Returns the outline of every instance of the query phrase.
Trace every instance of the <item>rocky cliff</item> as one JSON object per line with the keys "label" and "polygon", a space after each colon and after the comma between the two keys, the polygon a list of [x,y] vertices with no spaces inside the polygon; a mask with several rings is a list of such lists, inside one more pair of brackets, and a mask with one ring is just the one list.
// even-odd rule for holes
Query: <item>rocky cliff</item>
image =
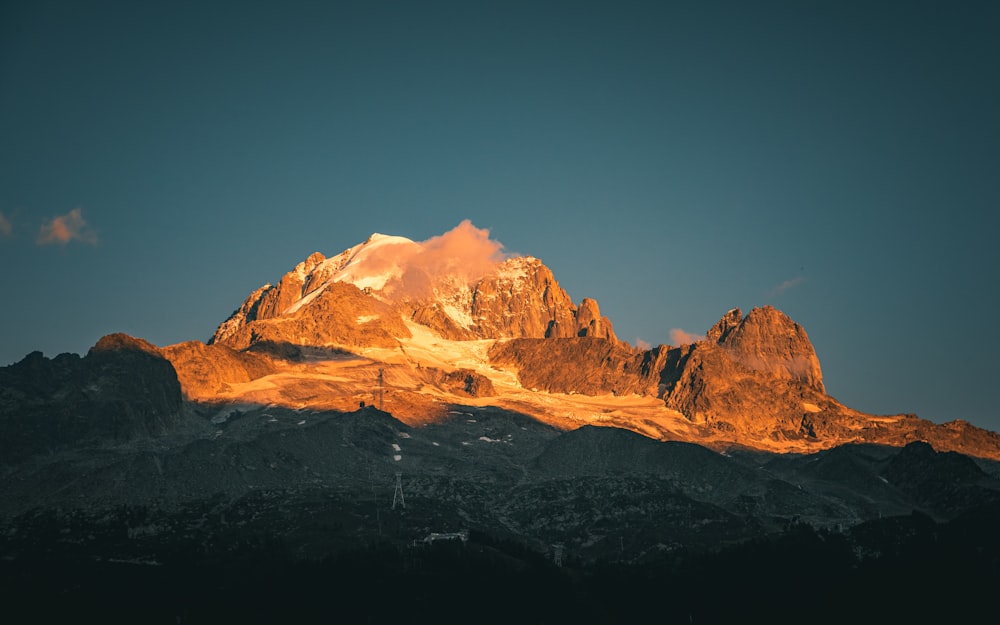
{"label": "rocky cliff", "polygon": [[610,320],[601,316],[597,302],[585,297],[578,308],[556,280],[550,269],[539,260],[531,257],[520,257],[507,260],[470,286],[459,285],[438,290],[436,298],[408,302],[411,312],[404,310],[413,320],[434,329],[446,338],[457,340],[514,338],[567,338],[584,336],[617,340]]}
{"label": "rocky cliff", "polygon": [[676,365],[672,371],[665,371],[664,376],[669,382],[665,394],[666,403],[692,420],[736,433],[798,437],[810,435],[809,427],[802,424],[803,417],[823,410],[836,403],[825,395],[819,361],[804,329],[773,307],[754,308],[745,318],[739,308],[730,311],[706,333],[706,339],[687,346],[675,360]]}
{"label": "rocky cliff", "polygon": [[490,363],[515,370],[523,387],[558,393],[580,393],[588,395],[623,394],[657,395],[661,375],[665,367],[668,349],[662,346],[652,350],[640,352],[615,341],[585,337],[575,337],[556,340],[536,339],[514,339],[495,343],[488,352]]}
{"label": "rocky cliff", "polygon": [[270,374],[277,368],[268,354],[257,351],[238,351],[221,344],[207,345],[199,341],[189,341],[162,348],[162,353],[173,364],[186,398],[194,400],[210,400],[231,384],[248,382]]}
{"label": "rocky cliff", "polygon": [[[396,345],[396,339],[411,336],[398,311],[394,306],[368,294],[351,284],[339,282],[330,285],[303,307],[268,317],[249,314],[238,323],[226,323],[209,344],[222,344],[237,350],[263,345],[280,346],[345,346],[350,347],[373,346],[391,347]],[[240,310],[259,311],[255,304],[245,305]],[[273,297],[276,301],[284,299],[278,294]],[[279,291],[266,290],[261,299],[268,293]]]}
{"label": "rocky cliff", "polygon": [[770,305],[752,309],[744,318],[739,308],[731,309],[706,335],[706,341],[721,346],[730,358],[749,370],[761,372],[778,379],[799,381],[822,393],[824,389],[819,361],[804,328]]}

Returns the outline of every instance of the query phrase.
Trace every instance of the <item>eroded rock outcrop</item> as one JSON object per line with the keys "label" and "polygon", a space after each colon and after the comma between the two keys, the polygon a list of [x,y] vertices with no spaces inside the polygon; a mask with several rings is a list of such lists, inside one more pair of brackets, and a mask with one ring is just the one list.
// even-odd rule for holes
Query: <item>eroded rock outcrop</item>
{"label": "eroded rock outcrop", "polygon": [[740,446],[780,447],[783,442],[806,442],[822,448],[848,443],[863,442],[902,446],[918,441],[927,441],[940,451],[956,451],[986,458],[1000,458],[1000,435],[962,422],[939,424],[911,415],[869,415],[845,406],[826,393],[818,358],[804,329],[772,306],[753,309],[744,317],[739,309],[730,310],[707,332],[705,340],[669,352],[661,377],[666,405],[680,412],[693,422],[704,425]]}
{"label": "eroded rock outcrop", "polygon": [[753,308],[745,317],[740,318],[740,312],[738,308],[731,311],[710,330],[707,337],[710,342],[717,333],[716,343],[725,349],[729,356],[749,370],[763,372],[774,378],[799,381],[820,392],[825,392],[820,365],[814,349],[804,329],[782,312],[771,306]]}
{"label": "eroded rock outcrop", "polygon": [[574,336],[576,331],[575,313],[576,307],[567,293],[559,286],[550,269],[537,259],[529,258],[520,258],[507,261],[496,274],[480,281],[473,290],[470,314],[478,334],[484,338],[536,338]]}
{"label": "eroded rock outcrop", "polygon": [[197,400],[210,400],[230,384],[247,382],[267,375],[274,370],[273,362],[267,355],[248,351],[236,351],[223,344],[208,345],[199,341],[189,341],[162,348],[163,355],[170,360],[176,370],[185,398]]}
{"label": "eroded rock outcrop", "polygon": [[827,422],[817,416],[843,418],[850,412],[825,393],[819,361],[804,329],[780,311],[770,306],[752,309],[745,317],[737,307],[729,311],[706,333],[706,339],[684,347],[673,361],[672,370],[665,370],[666,391],[663,396],[667,406],[679,411],[693,421],[727,433],[736,440],[768,438],[774,441],[812,439],[831,434],[823,425]]}

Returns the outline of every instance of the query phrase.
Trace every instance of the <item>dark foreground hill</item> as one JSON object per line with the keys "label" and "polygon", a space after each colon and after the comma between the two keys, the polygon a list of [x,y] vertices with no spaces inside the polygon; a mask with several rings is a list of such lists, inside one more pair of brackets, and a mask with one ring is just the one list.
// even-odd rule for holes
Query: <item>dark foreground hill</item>
{"label": "dark foreground hill", "polygon": [[989,589],[1000,580],[1000,486],[994,464],[916,443],[903,448],[853,444],[806,455],[779,455],[750,451],[722,454],[692,444],[655,441],[630,431],[600,426],[562,432],[519,414],[494,408],[459,407],[447,421],[415,429],[372,407],[348,413],[305,413],[279,408],[202,406],[183,436],[128,444],[94,443],[54,451],[5,468],[0,533],[0,584],[4,608],[42,622],[331,623],[466,622],[488,623],[775,622],[836,622],[971,615],[988,604]]}

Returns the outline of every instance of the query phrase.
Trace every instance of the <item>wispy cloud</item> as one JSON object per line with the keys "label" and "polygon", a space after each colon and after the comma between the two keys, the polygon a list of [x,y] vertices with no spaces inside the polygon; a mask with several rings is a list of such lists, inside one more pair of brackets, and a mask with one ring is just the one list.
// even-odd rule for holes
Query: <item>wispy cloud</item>
{"label": "wispy cloud", "polygon": [[371,264],[372,271],[384,271],[391,265],[406,266],[404,274],[387,282],[387,290],[397,297],[422,297],[429,294],[439,279],[446,278],[472,283],[496,268],[498,264],[508,257],[502,244],[490,238],[489,230],[475,227],[467,218],[450,231],[412,246],[401,245],[391,254],[385,254],[383,262],[387,267]]}
{"label": "wispy cloud", "polygon": [[792,279],[786,280],[769,290],[768,295],[773,297],[780,295],[804,282],[804,278],[800,276]]}
{"label": "wispy cloud", "polygon": [[65,215],[55,217],[41,226],[36,242],[40,245],[55,244],[64,245],[74,240],[96,246],[98,239],[97,234],[84,219],[80,208],[75,208]]}
{"label": "wispy cloud", "polygon": [[699,335],[687,332],[679,328],[672,328],[670,331],[670,337],[671,343],[678,345],[684,345],[693,343],[704,340],[706,337],[703,335]]}
{"label": "wispy cloud", "polygon": [[639,350],[644,351],[648,351],[652,347],[650,343],[640,338],[636,338],[636,346]]}
{"label": "wispy cloud", "polygon": [[0,211],[0,237],[7,237],[11,236],[13,228],[11,223],[7,217]]}

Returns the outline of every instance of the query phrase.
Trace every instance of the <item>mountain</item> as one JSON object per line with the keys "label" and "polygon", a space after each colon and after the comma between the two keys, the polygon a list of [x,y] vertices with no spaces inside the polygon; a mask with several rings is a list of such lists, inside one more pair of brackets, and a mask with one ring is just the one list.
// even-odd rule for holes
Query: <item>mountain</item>
{"label": "mountain", "polygon": [[[925,440],[941,451],[956,451],[984,458],[1000,459],[1000,436],[961,421],[938,425],[911,415],[869,415],[845,406],[826,392],[819,360],[804,328],[771,306],[729,311],[697,343],[640,350],[620,341],[595,300],[585,297],[576,305],[541,260],[532,257],[476,256],[446,244],[417,243],[403,237],[377,234],[331,258],[314,252],[276,282],[254,290],[205,344],[194,342],[164,348],[191,400],[347,410],[374,399],[377,371],[383,370],[382,398],[391,397],[393,414],[409,424],[429,423],[447,414],[447,404],[466,402],[470,393],[482,404],[514,409],[565,430],[592,423],[626,428],[657,439],[693,442],[719,450],[743,447],[780,452],[809,452],[849,443],[866,442],[899,446]],[[463,384],[444,383],[458,376]]]}
{"label": "mountain", "polygon": [[[851,409],[828,394],[817,355],[804,328],[774,307],[729,310],[696,343],[639,349],[619,339],[594,299],[572,300],[539,258],[508,257],[467,231],[458,243],[446,235],[423,243],[377,234],[331,258],[314,252],[276,282],[253,290],[207,341],[192,340],[161,347],[120,333],[101,338],[85,356],[31,354],[0,372],[0,600],[54,622],[87,615],[126,622],[261,622],[398,621],[380,595],[391,585],[414,614],[450,620],[575,622],[632,622],[649,616],[631,596],[670,592],[669,610],[653,614],[665,622],[732,621],[736,613],[717,593],[738,593],[744,613],[781,621],[799,618],[811,599],[836,607],[843,594],[865,596],[880,617],[908,613],[899,598],[912,588],[990,589],[999,579],[1000,546],[988,529],[1000,522],[1000,435],[960,421],[939,425],[912,415],[870,415]],[[512,599],[483,612],[484,588]],[[991,597],[965,600],[971,614]]]}

